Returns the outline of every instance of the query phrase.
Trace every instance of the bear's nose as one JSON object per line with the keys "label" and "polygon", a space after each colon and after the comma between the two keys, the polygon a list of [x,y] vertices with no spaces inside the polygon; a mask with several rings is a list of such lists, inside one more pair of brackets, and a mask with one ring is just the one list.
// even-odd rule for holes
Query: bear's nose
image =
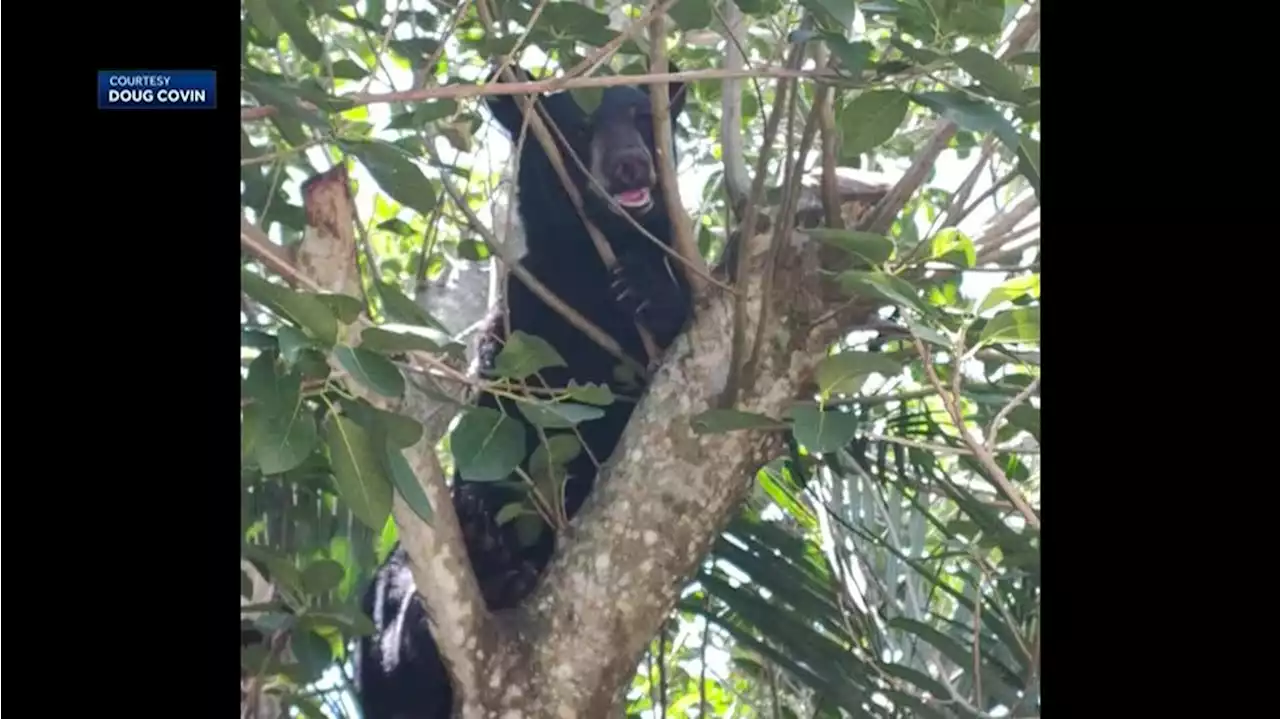
{"label": "bear's nose", "polygon": [[648,184],[648,162],[642,153],[627,153],[620,155],[617,159],[614,170],[613,179],[622,189],[636,189]]}

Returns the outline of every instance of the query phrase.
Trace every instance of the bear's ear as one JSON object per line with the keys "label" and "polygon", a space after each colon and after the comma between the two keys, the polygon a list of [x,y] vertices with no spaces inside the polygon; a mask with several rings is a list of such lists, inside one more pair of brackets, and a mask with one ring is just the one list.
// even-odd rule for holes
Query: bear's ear
{"label": "bear's ear", "polygon": [[[519,106],[516,102],[513,95],[503,94],[501,95],[484,95],[484,102],[496,120],[508,135],[514,137],[522,125],[523,121]],[[508,67],[517,82],[527,82],[532,81],[532,77],[522,68],[513,64]],[[487,76],[484,84],[499,83],[505,82],[499,75],[500,64],[496,64]]]}
{"label": "bear's ear", "polygon": [[[685,83],[680,81],[673,81],[668,84],[668,88],[670,107],[670,115],[673,120],[679,118],[684,108],[687,96],[687,88]],[[681,71],[675,62],[669,59],[667,73],[678,73]],[[648,85],[643,85],[642,88],[647,95],[650,89]]]}
{"label": "bear's ear", "polygon": [[[566,132],[583,124],[584,113],[568,92],[560,91],[546,95],[534,93],[526,96],[539,101],[544,109],[562,131]],[[513,94],[485,95],[486,105],[512,141],[517,137],[525,125],[523,113]],[[525,70],[515,65],[511,65],[510,69],[518,82],[535,82],[534,78]],[[496,65],[486,78],[486,84],[493,82],[503,82]]]}

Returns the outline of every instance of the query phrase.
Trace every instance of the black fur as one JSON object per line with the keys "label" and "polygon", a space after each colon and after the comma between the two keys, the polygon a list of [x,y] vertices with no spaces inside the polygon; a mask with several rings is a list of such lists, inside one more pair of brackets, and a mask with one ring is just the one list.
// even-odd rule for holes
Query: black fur
{"label": "black fur", "polygon": [[[589,217],[609,241],[620,266],[608,272],[535,134],[528,130],[519,160],[518,207],[528,250],[521,263],[549,289],[615,339],[631,357],[650,364],[635,326],[637,316],[664,350],[686,324],[691,312],[689,289],[676,262],[616,213],[559,141],[563,163],[582,196]],[[398,545],[378,572],[362,603],[379,632],[361,641],[357,655],[357,682],[366,719],[441,719],[450,715],[453,699],[449,679],[425,621],[425,609],[417,597],[404,550]],[[566,91],[541,98],[541,105],[581,160],[609,194],[648,188],[649,208],[630,212],[653,236],[670,247],[672,231],[656,169],[649,96],[645,87],[605,87],[599,107],[588,116]],[[505,504],[522,499],[523,491],[512,484],[467,482],[455,476],[452,495],[470,557],[487,604],[493,611],[515,607],[532,589],[554,550],[554,535],[546,525],[531,546],[517,537],[515,522],[499,527],[494,517]],[[607,383],[617,396],[636,397],[640,388],[618,382],[614,369],[621,363],[566,320],[513,276],[508,283],[507,299],[510,327],[549,341],[569,365],[540,372],[546,387],[566,387],[570,383]],[[634,409],[634,402],[622,399],[604,408],[605,416],[578,425],[587,449],[569,464],[564,508],[570,518],[580,509],[594,482],[596,470],[590,454],[602,463],[610,457]],[[512,96],[487,96],[487,106],[515,144],[520,138],[524,118]],[[489,371],[505,337],[502,314],[496,312],[479,348],[481,372]],[[525,417],[507,400],[482,393],[477,404],[496,409],[501,402],[507,415],[523,422]],[[684,85],[670,85],[673,126],[684,105]],[[534,427],[526,423],[527,448],[530,453],[541,442]]]}

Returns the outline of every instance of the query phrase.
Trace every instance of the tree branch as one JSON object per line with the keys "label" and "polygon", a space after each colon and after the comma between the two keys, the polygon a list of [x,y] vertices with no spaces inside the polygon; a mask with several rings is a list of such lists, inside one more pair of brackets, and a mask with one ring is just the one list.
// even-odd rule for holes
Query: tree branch
{"label": "tree branch", "polygon": [[[671,126],[669,86],[664,80],[650,85],[650,100],[652,108],[656,155],[655,163],[663,185],[665,202],[674,234],[673,245],[684,260],[680,265],[679,271],[683,272],[694,297],[708,290],[707,284],[701,278],[706,275],[706,267],[692,235],[689,217],[682,205],[671,149],[674,145]],[[659,14],[652,20],[650,70],[657,74],[667,73],[665,14]]]}
{"label": "tree branch", "polygon": [[[550,93],[567,89],[604,87],[641,84],[651,84],[656,81],[685,82],[705,80],[762,77],[804,79],[832,82],[839,82],[843,79],[831,72],[815,72],[768,67],[739,70],[706,69],[663,74],[650,73],[631,75],[599,76],[574,78],[557,78],[543,81],[476,84],[456,84],[385,93],[354,93],[337,98],[355,108],[372,104],[418,102],[435,99],[459,99],[489,95],[520,95]],[[279,112],[275,106],[265,105],[242,108],[240,116],[242,122],[265,119]],[[318,110],[313,104],[301,100],[297,102],[303,108]]]}
{"label": "tree branch", "polygon": [[[453,414],[450,405],[429,398],[409,382],[400,401],[392,400],[365,388],[357,379],[347,382],[352,392],[377,408],[406,415],[422,423],[425,431],[417,444],[404,450],[405,458],[434,509],[433,524],[427,525],[396,492],[393,513],[403,543],[412,558],[430,558],[426,565],[410,562],[419,593],[425,598],[436,640],[462,691],[477,691],[482,673],[475,663],[478,655],[468,640],[493,636],[490,617],[470,565],[445,478],[434,451]],[[340,165],[307,181],[302,191],[309,224],[297,252],[307,270],[305,274],[256,241],[257,236],[242,224],[242,245],[249,241],[262,256],[270,256],[272,269],[313,291],[349,292],[359,286],[358,264],[353,261],[356,245],[353,222],[333,221],[338,218],[352,218],[348,180],[344,165]],[[364,315],[358,318],[348,334],[351,344],[358,344],[360,330],[372,325]],[[422,365],[440,361],[421,352],[408,353]],[[331,369],[338,377],[349,376],[337,360],[331,360]],[[447,396],[453,395],[444,387],[436,389]]]}
{"label": "tree branch", "polygon": [[[520,623],[528,632],[532,664],[548,668],[536,708],[543,715],[609,716],[612,689],[629,677],[654,632],[676,601],[681,584],[691,576],[753,484],[757,469],[784,448],[781,433],[750,431],[695,435],[689,423],[690,416],[715,406],[728,381],[727,366],[733,350],[733,297],[711,292],[698,300],[696,321],[672,348],[636,411],[622,439],[535,593],[522,605]],[[766,301],[779,326],[767,334],[752,382],[742,388],[738,409],[778,417],[811,381],[810,374],[842,327],[865,320],[875,306],[857,302],[841,314],[830,311],[847,300],[819,271],[821,245],[798,230],[777,252],[775,290],[763,298],[763,271],[771,238],[768,232],[744,241],[750,267],[741,284],[753,308]],[[758,331],[759,312],[748,312],[748,331]]]}

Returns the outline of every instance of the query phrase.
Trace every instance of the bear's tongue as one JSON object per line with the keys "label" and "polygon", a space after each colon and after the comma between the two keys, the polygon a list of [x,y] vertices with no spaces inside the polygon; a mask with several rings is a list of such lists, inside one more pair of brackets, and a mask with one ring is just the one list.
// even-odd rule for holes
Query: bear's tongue
{"label": "bear's tongue", "polygon": [[645,204],[648,200],[649,196],[649,191],[643,188],[620,192],[616,196],[620,203],[627,206],[637,206]]}

